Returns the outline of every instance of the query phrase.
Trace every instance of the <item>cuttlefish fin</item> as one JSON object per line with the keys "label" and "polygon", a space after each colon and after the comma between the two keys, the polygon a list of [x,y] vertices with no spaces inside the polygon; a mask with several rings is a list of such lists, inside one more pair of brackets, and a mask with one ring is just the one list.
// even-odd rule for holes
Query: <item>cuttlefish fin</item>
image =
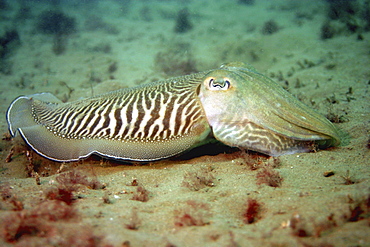
{"label": "cuttlefish fin", "polygon": [[49,102],[50,105],[62,103],[57,97],[50,93],[41,93],[25,96],[21,96],[17,98],[12,102],[7,111],[6,116],[10,132],[12,136],[15,136],[19,128],[30,127],[38,125],[35,121],[35,119],[32,113],[32,105],[34,101],[42,101]]}
{"label": "cuttlefish fin", "polygon": [[[58,155],[52,160],[65,160],[61,157],[79,157],[76,153],[80,151],[79,145],[82,145],[81,141],[74,141],[72,142],[58,137],[42,125],[36,122],[36,119],[33,115],[33,105],[36,104],[40,107],[48,108],[52,109],[62,102],[60,100],[50,93],[42,93],[25,96],[20,96],[13,101],[9,107],[6,115],[10,133],[15,136],[19,133],[28,145],[32,147],[36,152],[43,156],[50,158],[46,153],[54,152]],[[42,152],[38,150],[46,150],[46,152]]]}

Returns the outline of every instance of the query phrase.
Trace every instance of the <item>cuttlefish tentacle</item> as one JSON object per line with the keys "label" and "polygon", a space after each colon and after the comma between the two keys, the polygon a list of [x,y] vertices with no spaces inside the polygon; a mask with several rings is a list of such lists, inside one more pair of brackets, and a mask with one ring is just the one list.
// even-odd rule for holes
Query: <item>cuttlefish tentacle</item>
{"label": "cuttlefish tentacle", "polygon": [[336,128],[326,119],[303,104],[270,79],[258,73],[250,66],[240,63],[232,63],[222,66],[218,69],[170,79],[133,88],[120,90],[94,97],[70,103],[62,103],[50,93],[44,93],[18,97],[12,102],[6,114],[10,132],[14,137],[18,131],[27,143],[38,153],[50,159],[58,161],[74,161],[95,154],[111,158],[140,161],[147,161],[165,158],[178,154],[209,141],[214,138],[228,145],[257,151],[271,155],[280,155],[290,153],[311,151],[317,144],[324,148],[336,145],[340,142]]}

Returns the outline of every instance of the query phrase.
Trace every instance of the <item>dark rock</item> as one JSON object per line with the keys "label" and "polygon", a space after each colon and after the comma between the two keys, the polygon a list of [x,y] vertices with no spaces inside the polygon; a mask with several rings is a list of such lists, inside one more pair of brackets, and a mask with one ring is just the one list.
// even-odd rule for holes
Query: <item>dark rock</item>
{"label": "dark rock", "polygon": [[65,35],[70,34],[76,31],[76,23],[74,18],[66,15],[60,11],[52,10],[48,11],[46,11],[42,12],[40,16],[38,17],[37,26],[37,30],[41,33],[45,34],[58,35]]}
{"label": "dark rock", "polygon": [[341,19],[345,19],[349,16],[354,15],[356,12],[355,0],[327,0],[327,2],[329,6],[327,15],[330,19],[334,20]]}
{"label": "dark rock", "polygon": [[253,0],[238,0],[238,3],[240,4],[251,5],[252,5],[256,2]]}
{"label": "dark rock", "polygon": [[192,25],[190,21],[190,15],[187,9],[183,9],[179,11],[177,15],[175,27],[174,31],[177,33],[184,33],[192,29]]}
{"label": "dark rock", "polygon": [[265,22],[261,32],[262,32],[262,34],[266,35],[270,35],[277,32],[280,28],[277,23],[273,20],[268,20],[270,21]]}
{"label": "dark rock", "polygon": [[18,32],[15,30],[9,30],[11,31],[6,31],[4,35],[1,37],[0,38],[0,58],[3,58],[11,52],[20,42],[20,40]]}
{"label": "dark rock", "polygon": [[0,10],[4,10],[8,8],[8,5],[6,1],[4,0],[0,0]]}
{"label": "dark rock", "polygon": [[321,27],[321,31],[320,38],[324,40],[326,39],[330,39],[334,37],[335,33],[335,29],[329,22],[325,22]]}

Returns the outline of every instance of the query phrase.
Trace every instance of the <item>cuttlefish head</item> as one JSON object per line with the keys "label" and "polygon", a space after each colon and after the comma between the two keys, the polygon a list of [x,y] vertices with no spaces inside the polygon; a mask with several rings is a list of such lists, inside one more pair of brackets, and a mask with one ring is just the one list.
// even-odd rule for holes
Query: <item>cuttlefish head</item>
{"label": "cuttlefish head", "polygon": [[252,67],[242,63],[229,63],[207,73],[203,78],[199,93],[199,97],[204,109],[208,123],[212,128],[213,134],[216,139],[230,146],[253,150],[273,156],[314,150],[339,145],[340,139],[336,127],[324,117],[317,113],[290,94],[274,81],[259,73]]}

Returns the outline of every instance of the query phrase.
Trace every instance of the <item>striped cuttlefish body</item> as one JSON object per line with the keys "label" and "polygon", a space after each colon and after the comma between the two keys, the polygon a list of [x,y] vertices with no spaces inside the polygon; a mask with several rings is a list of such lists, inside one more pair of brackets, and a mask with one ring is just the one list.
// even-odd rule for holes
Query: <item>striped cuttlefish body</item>
{"label": "striped cuttlefish body", "polygon": [[69,103],[63,103],[50,93],[44,93],[18,97],[11,104],[7,112],[7,119],[11,135],[15,136],[18,131],[27,144],[39,154],[52,160],[64,162],[78,160],[96,154],[110,158],[135,161],[151,161],[173,156],[215,139],[227,145],[256,151],[273,156],[302,152],[338,145],[340,141],[337,130],[332,123],[299,101],[272,80],[260,74],[248,65],[236,62],[223,65],[217,69],[174,78],[132,88],[124,89]]}

